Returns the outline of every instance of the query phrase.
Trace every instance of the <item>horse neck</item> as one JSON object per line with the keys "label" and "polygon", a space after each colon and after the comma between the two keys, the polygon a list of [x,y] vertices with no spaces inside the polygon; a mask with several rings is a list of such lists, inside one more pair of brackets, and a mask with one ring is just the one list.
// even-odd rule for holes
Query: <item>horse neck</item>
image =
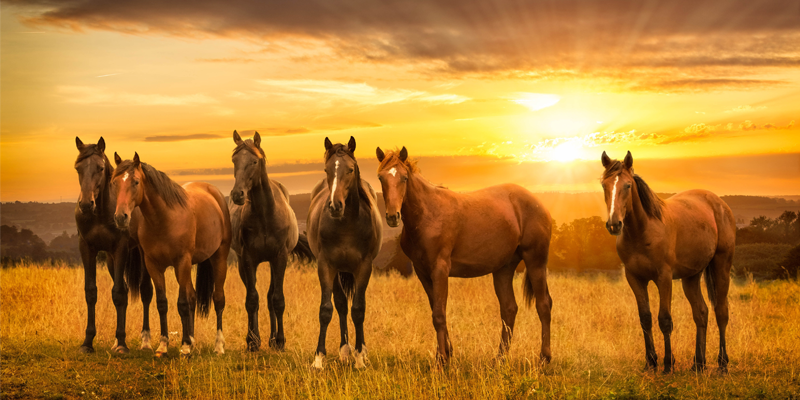
{"label": "horse neck", "polygon": [[274,210],[275,200],[270,181],[266,169],[266,165],[261,168],[258,184],[257,182],[248,193],[250,201],[252,212],[258,215],[266,215],[271,214]]}
{"label": "horse neck", "polygon": [[145,189],[143,194],[141,203],[138,206],[141,212],[142,217],[146,225],[155,225],[168,224],[172,221],[168,219],[170,208],[163,199],[155,190],[150,188],[145,179],[143,179],[141,184],[143,184]]}
{"label": "horse neck", "polygon": [[623,236],[626,232],[632,234],[627,238],[639,238],[643,237],[642,233],[646,230],[647,226],[650,221],[649,215],[645,211],[639,196],[638,185],[634,182],[631,188],[632,193],[630,202],[631,212],[628,212],[623,220],[624,225]]}
{"label": "horse neck", "polygon": [[[112,199],[110,187],[111,179],[110,180],[111,175],[107,175],[103,178],[104,182],[98,201],[97,208],[100,212],[98,216],[102,219],[109,219],[113,220],[113,216],[115,212],[115,205]],[[106,165],[106,168],[111,168],[111,165]]]}
{"label": "horse neck", "polygon": [[351,182],[351,186],[348,191],[348,196],[345,200],[345,218],[349,217],[352,218],[357,218],[359,214],[361,206],[361,199],[359,193],[361,182],[360,173],[358,173],[355,178]]}
{"label": "horse neck", "polygon": [[436,190],[436,188],[416,172],[409,173],[406,189],[406,194],[401,209],[401,216],[404,226],[415,226],[424,222],[427,203]]}

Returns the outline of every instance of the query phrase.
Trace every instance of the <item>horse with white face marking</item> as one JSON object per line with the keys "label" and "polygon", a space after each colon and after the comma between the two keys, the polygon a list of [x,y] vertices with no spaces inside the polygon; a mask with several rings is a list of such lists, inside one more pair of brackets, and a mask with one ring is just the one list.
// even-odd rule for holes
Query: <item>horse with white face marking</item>
{"label": "horse with white face marking", "polygon": [[609,209],[609,217],[606,226],[610,233],[617,236],[617,251],[625,267],[626,277],[636,298],[640,320],[644,335],[647,365],[653,369],[657,368],[657,356],[653,342],[652,323],[647,286],[653,280],[658,288],[660,300],[658,322],[665,341],[664,372],[671,372],[674,365],[670,336],[673,328],[671,313],[672,280],[681,278],[685,295],[690,302],[697,331],[693,370],[701,370],[705,367],[706,335],[708,311],[700,286],[700,276],[704,274],[710,300],[714,306],[720,338],[720,348],[717,360],[721,371],[727,371],[726,330],[728,319],[728,302],[727,297],[730,281],[730,273],[735,244],[735,219],[729,207],[716,194],[703,190],[691,190],[674,195],[665,201],[660,199],[639,176],[633,173],[631,152],[628,152],[623,162],[611,160],[604,151],[601,160],[605,170],[602,177],[602,184]]}
{"label": "horse with white face marking", "polygon": [[[332,316],[333,308],[331,301],[332,294],[339,317],[341,338],[339,355],[340,361],[347,361],[352,353],[355,358],[356,369],[366,367],[366,350],[363,325],[366,306],[365,294],[372,270],[372,264],[380,249],[382,241],[382,226],[375,193],[369,184],[360,178],[360,172],[354,153],[356,146],[355,138],[351,137],[347,145],[333,144],[325,138],[325,170],[328,177],[316,185],[311,194],[312,199],[307,221],[309,245],[318,262],[318,271],[321,288],[321,302],[319,314],[320,332],[313,367],[321,370],[324,365],[326,332]],[[347,327],[348,298],[352,298],[352,317],[356,333],[354,352],[349,346]]]}

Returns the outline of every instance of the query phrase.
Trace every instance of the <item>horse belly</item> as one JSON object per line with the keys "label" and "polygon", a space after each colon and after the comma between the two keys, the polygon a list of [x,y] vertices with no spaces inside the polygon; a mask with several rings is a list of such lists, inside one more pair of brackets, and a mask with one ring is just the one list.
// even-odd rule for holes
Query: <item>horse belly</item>
{"label": "horse belly", "polygon": [[504,266],[512,260],[519,245],[520,237],[519,229],[514,222],[499,216],[490,224],[482,224],[477,221],[469,224],[461,231],[451,256],[451,265],[450,276],[457,277],[473,277],[482,276],[496,271]]}

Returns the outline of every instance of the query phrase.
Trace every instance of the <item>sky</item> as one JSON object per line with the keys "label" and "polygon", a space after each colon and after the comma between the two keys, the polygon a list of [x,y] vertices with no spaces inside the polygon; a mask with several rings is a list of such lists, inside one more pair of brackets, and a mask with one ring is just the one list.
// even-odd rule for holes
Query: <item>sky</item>
{"label": "sky", "polygon": [[142,160],[167,173],[177,181],[206,180],[229,192],[233,182],[231,158],[233,129],[248,138],[258,131],[268,158],[270,175],[284,183],[292,193],[306,193],[322,176],[323,138],[344,143],[355,136],[362,175],[377,187],[375,149],[405,146],[430,180],[456,190],[470,190],[511,181],[536,192],[573,192],[600,191],[601,152],[620,159],[631,150],[635,169],[656,191],[669,193],[701,187],[721,194],[800,195],[800,3],[794,0],[635,1],[613,0],[435,0],[423,2],[350,0],[226,1],[199,0],[194,2],[71,0],[6,0],[0,6],[0,201],[74,201],[78,195],[75,137],[91,144],[103,136],[110,160],[116,150],[126,160],[137,151]]}

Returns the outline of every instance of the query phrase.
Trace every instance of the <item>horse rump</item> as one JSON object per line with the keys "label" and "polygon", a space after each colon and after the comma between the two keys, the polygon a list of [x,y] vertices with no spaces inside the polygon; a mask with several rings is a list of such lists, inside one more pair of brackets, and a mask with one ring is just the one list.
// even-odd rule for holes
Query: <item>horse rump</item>
{"label": "horse rump", "polygon": [[210,259],[208,259],[199,263],[197,268],[196,281],[197,312],[202,317],[207,317],[210,311],[210,307],[214,291],[214,277],[213,266]]}

